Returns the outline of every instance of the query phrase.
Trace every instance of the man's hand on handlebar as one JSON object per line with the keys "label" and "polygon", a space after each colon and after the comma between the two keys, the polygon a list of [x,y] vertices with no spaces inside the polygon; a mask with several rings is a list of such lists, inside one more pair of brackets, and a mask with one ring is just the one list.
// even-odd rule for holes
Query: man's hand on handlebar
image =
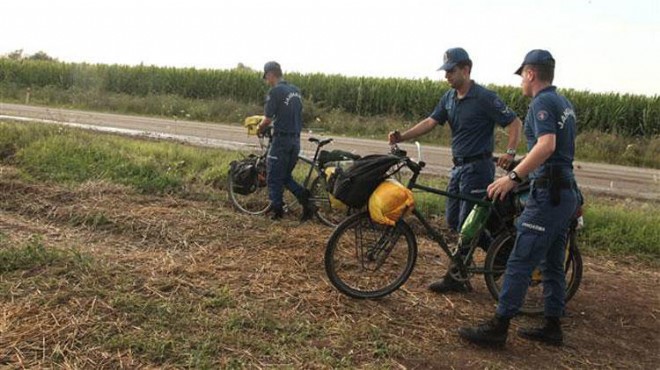
{"label": "man's hand on handlebar", "polygon": [[266,137],[270,137],[271,135],[271,125],[259,125],[257,131],[257,136],[261,138]]}
{"label": "man's hand on handlebar", "polygon": [[502,176],[496,180],[487,187],[487,193],[489,198],[494,200],[498,199],[500,200],[504,200],[506,196],[517,184],[507,176]]}
{"label": "man's hand on handlebar", "polygon": [[390,145],[393,145],[398,143],[402,141],[401,133],[397,130],[393,131],[388,134],[388,140]]}
{"label": "man's hand on handlebar", "polygon": [[497,166],[503,169],[508,171],[512,169],[512,165],[514,161],[514,155],[507,154],[503,154],[505,155],[500,156],[497,162]]}

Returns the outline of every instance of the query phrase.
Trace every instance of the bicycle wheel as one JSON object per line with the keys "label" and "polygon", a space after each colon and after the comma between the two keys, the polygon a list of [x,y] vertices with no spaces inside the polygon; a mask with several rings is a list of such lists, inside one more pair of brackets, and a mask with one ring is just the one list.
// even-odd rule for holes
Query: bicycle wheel
{"label": "bicycle wheel", "polygon": [[327,191],[327,183],[325,177],[319,175],[312,183],[310,190],[311,196],[310,200],[314,203],[317,209],[316,214],[317,218],[324,224],[328,226],[335,227],[347,216],[349,211],[348,207],[337,202],[331,202],[330,195]]}
{"label": "bicycle wheel", "polygon": [[[516,236],[515,232],[506,232],[499,235],[490,246],[486,257],[485,266],[486,273],[484,275],[487,286],[492,296],[497,300],[501,291],[507,260],[514,246]],[[581,282],[583,269],[582,260],[576,241],[576,233],[574,229],[571,229],[567,239],[565,268],[566,288],[566,292],[565,301],[567,302],[574,296],[578,289]],[[531,314],[536,314],[543,313],[544,309],[543,286],[542,276],[538,268],[533,272],[523,305],[520,310],[522,313]]]}
{"label": "bicycle wheel", "polygon": [[410,227],[403,221],[398,222],[395,227],[377,224],[370,219],[368,211],[364,211],[350,216],[340,223],[332,234],[327,244],[325,254],[325,265],[326,273],[333,286],[343,293],[354,298],[378,298],[388,295],[400,287],[409,277],[414,267],[417,255],[417,246],[415,237]]}
{"label": "bicycle wheel", "polygon": [[270,202],[268,198],[268,193],[266,181],[266,170],[265,166],[257,166],[258,170],[257,179],[258,183],[255,191],[248,194],[242,194],[235,188],[231,171],[229,172],[228,179],[228,185],[227,187],[229,198],[235,207],[242,212],[254,215],[262,214],[268,211],[270,207]]}

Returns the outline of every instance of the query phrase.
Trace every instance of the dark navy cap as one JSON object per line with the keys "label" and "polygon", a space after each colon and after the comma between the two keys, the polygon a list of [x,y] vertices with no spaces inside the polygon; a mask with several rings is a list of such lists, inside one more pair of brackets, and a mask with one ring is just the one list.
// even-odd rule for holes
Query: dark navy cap
{"label": "dark navy cap", "polygon": [[468,53],[462,48],[451,48],[446,51],[443,58],[443,64],[438,70],[438,71],[442,70],[449,71],[455,67],[459,62],[468,61],[470,60]]}
{"label": "dark navy cap", "polygon": [[262,78],[265,78],[267,73],[273,71],[278,71],[281,76],[281,72],[282,73],[280,64],[274,61],[268,61],[264,66],[264,73]]}
{"label": "dark navy cap", "polygon": [[522,64],[515,72],[515,74],[521,75],[523,69],[525,65],[545,65],[555,67],[555,61],[549,51],[539,49],[535,49],[527,53]]}

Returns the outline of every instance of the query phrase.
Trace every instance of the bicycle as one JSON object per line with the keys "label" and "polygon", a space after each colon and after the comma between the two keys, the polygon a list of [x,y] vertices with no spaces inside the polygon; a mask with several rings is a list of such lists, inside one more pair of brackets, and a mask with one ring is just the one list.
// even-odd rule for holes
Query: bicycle
{"label": "bicycle", "polygon": [[[369,211],[363,211],[349,216],[337,226],[327,242],[324,261],[326,273],[333,286],[350,297],[362,299],[374,299],[383,297],[395,291],[407,281],[413,271],[418,253],[415,232],[402,216],[393,227],[379,224],[370,219]],[[464,282],[470,287],[470,279],[475,274],[483,274],[490,294],[497,300],[500,292],[506,263],[514,244],[516,233],[513,224],[515,217],[508,217],[500,211],[497,202],[451,193],[417,183],[417,179],[425,165],[423,161],[415,162],[395,146],[392,153],[401,156],[400,165],[408,168],[413,173],[406,186],[410,189],[468,201],[475,203],[474,209],[462,227],[457,246],[451,249],[440,231],[431,225],[417,209],[413,209],[412,213],[426,231],[431,240],[440,246],[454,267],[450,272],[455,280]],[[575,237],[575,226],[578,222],[573,222],[567,239],[566,268],[566,301],[570,300],[578,290],[582,277],[582,261]],[[542,278],[538,268],[533,274],[526,300],[521,311],[530,314],[543,312]],[[488,228],[494,240],[488,248],[483,266],[476,266],[473,257],[481,236]],[[525,196],[529,191],[529,184],[518,187],[511,195],[515,216],[519,215],[524,205]],[[466,256],[459,252],[463,247],[468,249]]]}
{"label": "bicycle", "polygon": [[[304,176],[301,185],[310,191],[310,200],[316,207],[316,216],[323,224],[334,227],[348,214],[349,210],[332,200],[331,196],[327,191],[327,179],[332,170],[337,166],[344,166],[360,156],[346,152],[321,150],[322,148],[332,142],[332,138],[322,140],[311,136],[308,140],[316,145],[314,155],[311,159],[300,154],[294,172],[294,177]],[[229,171],[227,188],[230,201],[239,211],[253,215],[263,214],[269,211],[271,206],[268,196],[266,177],[267,173],[267,154],[272,144],[272,128],[270,128],[262,135],[258,135],[259,153],[250,155],[242,161],[248,167],[250,186],[245,185],[236,180],[240,177],[234,174],[239,171],[237,164],[241,161],[233,161]],[[285,199],[285,212],[294,212],[300,206],[295,198],[286,195],[291,199]],[[246,125],[249,134],[256,134],[256,126],[258,122],[249,124],[246,118]]]}

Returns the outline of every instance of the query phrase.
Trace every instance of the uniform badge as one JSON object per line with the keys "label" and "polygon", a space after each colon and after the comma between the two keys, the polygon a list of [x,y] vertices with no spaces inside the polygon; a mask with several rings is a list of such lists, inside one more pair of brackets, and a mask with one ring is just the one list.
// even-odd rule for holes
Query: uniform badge
{"label": "uniform badge", "polygon": [[542,111],[537,112],[536,117],[538,121],[545,121],[548,117],[548,112],[544,110],[540,110]]}

